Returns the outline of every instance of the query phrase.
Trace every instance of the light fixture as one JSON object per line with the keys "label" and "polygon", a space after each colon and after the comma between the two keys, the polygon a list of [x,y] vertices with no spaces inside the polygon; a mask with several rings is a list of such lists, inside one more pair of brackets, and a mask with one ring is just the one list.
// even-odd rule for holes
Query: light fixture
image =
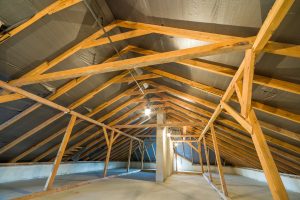
{"label": "light fixture", "polygon": [[167,133],[167,137],[171,137],[171,134],[169,133]]}
{"label": "light fixture", "polygon": [[146,107],[144,112],[146,116],[150,116],[151,112],[151,109],[148,107]]}

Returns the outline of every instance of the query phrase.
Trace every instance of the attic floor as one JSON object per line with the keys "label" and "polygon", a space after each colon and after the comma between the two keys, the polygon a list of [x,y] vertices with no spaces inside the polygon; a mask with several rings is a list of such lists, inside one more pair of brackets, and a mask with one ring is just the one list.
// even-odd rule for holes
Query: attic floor
{"label": "attic floor", "polygon": [[[30,194],[34,192],[39,192],[43,190],[43,186],[44,186],[46,182],[46,178],[43,178],[39,179],[35,179],[5,183],[0,184],[0,200],[5,200],[14,198],[19,197]],[[54,187],[59,187],[70,184],[74,184],[95,179],[103,178],[103,171],[93,171],[95,172],[80,173],[65,175],[61,175],[56,177],[54,185]],[[125,169],[109,169],[107,174],[108,176],[117,175],[123,173],[127,172],[126,171]],[[133,172],[136,169],[132,169]]]}
{"label": "attic floor", "polygon": [[[211,188],[202,176],[196,175],[175,174],[168,178],[166,182],[162,184],[156,184],[154,181],[155,173],[147,172],[141,172],[95,182],[90,184],[78,187],[72,189],[43,196],[35,199],[45,200],[52,199],[58,200],[65,199],[63,200],[74,199],[80,200],[91,199],[105,199],[118,200],[141,199],[145,200],[150,199],[160,200],[173,199],[171,200],[187,199],[191,200],[196,199],[215,200],[220,199],[219,195]],[[256,199],[261,200],[272,199],[271,195],[266,184],[244,177],[236,175],[226,175],[226,179],[231,199],[245,200]],[[290,199],[300,199],[300,193],[289,192]],[[217,174],[213,175],[215,185],[216,184],[219,188],[218,178]]]}

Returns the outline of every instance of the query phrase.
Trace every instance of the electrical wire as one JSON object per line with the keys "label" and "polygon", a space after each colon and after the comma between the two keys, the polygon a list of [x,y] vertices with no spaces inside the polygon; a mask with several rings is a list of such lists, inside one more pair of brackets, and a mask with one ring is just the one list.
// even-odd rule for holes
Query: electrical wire
{"label": "electrical wire", "polygon": [[[112,42],[111,38],[105,29],[103,23],[104,25],[104,17],[101,17],[101,22],[99,19],[96,15],[92,8],[90,6],[86,1],[87,0],[83,0],[83,1],[85,5],[91,13],[94,18],[96,21],[98,25],[103,30],[104,34],[108,39],[109,40],[109,44],[111,47],[116,53],[121,60],[123,60],[122,57],[122,56],[118,50],[113,44],[113,40]],[[145,94],[143,89],[138,82],[134,76],[131,70],[129,68],[128,70],[134,81],[137,85],[139,89],[143,95]]]}

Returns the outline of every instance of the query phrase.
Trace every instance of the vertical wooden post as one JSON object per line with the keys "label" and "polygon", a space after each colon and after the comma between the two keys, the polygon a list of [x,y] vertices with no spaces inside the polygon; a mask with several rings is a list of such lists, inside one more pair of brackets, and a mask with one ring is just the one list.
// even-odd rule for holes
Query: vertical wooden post
{"label": "vertical wooden post", "polygon": [[130,139],[129,151],[128,158],[127,168],[127,172],[129,172],[130,166],[131,157],[132,151],[132,147],[133,141],[134,140]]}
{"label": "vertical wooden post", "polygon": [[204,173],[204,169],[203,164],[202,156],[201,141],[199,141],[198,144],[198,148],[199,162],[201,166],[201,170],[203,174]]}
{"label": "vertical wooden post", "polygon": [[145,169],[144,168],[144,153],[145,149],[144,142],[142,144],[142,150],[141,154],[142,152],[141,157],[141,170]]}
{"label": "vertical wooden post", "polygon": [[204,150],[206,157],[207,166],[207,170],[209,177],[209,179],[212,183],[212,177],[210,169],[210,167],[209,154],[206,143],[205,136],[203,138]]}
{"label": "vertical wooden post", "polygon": [[228,196],[228,193],[223,172],[222,164],[221,161],[218,147],[217,142],[217,140],[215,130],[213,124],[210,126],[211,132],[213,143],[215,154],[216,159],[219,173],[222,189],[225,196]]}
{"label": "vertical wooden post", "polygon": [[70,136],[76,120],[76,116],[72,115],[67,128],[64,136],[59,149],[53,165],[52,170],[50,174],[44,187],[44,189],[45,191],[51,189],[53,184],[60,164],[70,137]]}
{"label": "vertical wooden post", "polygon": [[111,151],[112,145],[114,141],[114,131],[112,131],[111,134],[110,138],[108,142],[107,154],[106,157],[104,169],[103,176],[106,177],[109,163]]}

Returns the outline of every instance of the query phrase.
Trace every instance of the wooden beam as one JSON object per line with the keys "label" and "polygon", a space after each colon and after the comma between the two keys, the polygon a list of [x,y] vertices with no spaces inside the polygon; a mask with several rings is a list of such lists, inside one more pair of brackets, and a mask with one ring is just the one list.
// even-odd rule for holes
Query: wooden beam
{"label": "wooden beam", "polygon": [[[105,162],[104,168],[103,177],[106,177],[109,163],[111,151],[112,145],[114,141],[114,131],[112,131],[110,137],[109,141],[108,139],[107,152]],[[104,133],[108,134],[105,132],[104,132]],[[107,138],[109,137],[107,136],[106,136]]]}
{"label": "wooden beam", "polygon": [[[189,60],[185,60],[177,61],[177,63],[197,69],[203,70],[211,73],[220,75],[228,77],[233,77],[236,72],[236,70],[232,69],[235,67],[233,66],[229,68],[221,65],[213,64],[207,61],[203,60]],[[254,77],[253,82],[256,84],[281,90],[297,94],[300,94],[299,84],[272,78],[264,76],[258,75],[254,75]],[[151,55],[159,53],[155,51],[142,49],[135,46],[128,46],[128,49],[133,52],[144,55]],[[189,84],[194,87],[205,89],[205,87],[201,87],[201,85],[191,84],[193,82],[191,82],[187,84]],[[300,44],[299,46],[299,58],[300,56]]]}
{"label": "wooden beam", "polygon": [[[139,114],[137,117],[129,120],[128,122],[127,120],[127,124],[129,124],[136,120],[136,118],[141,118],[140,117]],[[135,136],[135,135],[140,133],[142,131],[137,131],[134,133],[126,131],[131,135]],[[126,114],[131,112],[135,112],[133,111],[140,109],[139,106],[137,106],[133,109],[132,109],[128,112]],[[118,119],[113,121],[108,125],[112,125],[117,123],[121,120]],[[96,149],[92,149],[87,152],[83,154],[87,155]],[[94,141],[96,142],[93,141],[91,144],[92,145],[88,144],[88,146],[94,146],[93,145],[92,143],[95,143],[93,144],[100,142],[98,141]],[[114,147],[117,148],[121,142],[119,142],[115,144]],[[141,124],[142,123],[147,121],[150,119],[145,119],[147,120],[142,120]],[[99,155],[100,156],[96,158],[98,158],[103,154]],[[124,141],[126,140],[125,138]]]}
{"label": "wooden beam", "polygon": [[[36,127],[34,129],[30,130],[15,140],[0,148],[0,154],[1,154],[10,149],[19,143],[41,130],[50,124],[61,118],[64,114],[65,113],[58,113],[49,119],[45,121]],[[119,75],[116,76],[104,83],[99,86],[91,92],[85,95],[81,98],[74,102],[67,108],[66,107],[64,112],[66,112],[66,108],[68,110],[72,110],[76,109],[76,108],[92,98],[98,93],[102,91],[109,86],[119,79],[126,75],[129,72],[124,72]]]}
{"label": "wooden beam", "polygon": [[45,185],[44,189],[45,191],[51,189],[54,182],[55,178],[56,175],[60,164],[70,137],[72,130],[74,126],[76,120],[76,116],[72,115],[69,123],[65,133],[64,137],[62,141],[58,152],[55,160],[50,174]]}
{"label": "wooden beam", "polygon": [[[241,106],[241,115],[245,118],[247,118],[252,106],[251,104],[252,98],[252,89],[254,72],[255,54],[252,50],[247,50],[245,54],[245,65],[243,78],[242,89],[242,103],[240,104]],[[238,84],[238,83],[239,82],[235,83]]]}
{"label": "wooden beam", "polygon": [[[132,77],[126,77],[122,78],[115,82],[117,83],[130,82],[134,82],[135,80],[139,81],[137,80],[142,80],[153,79],[160,78],[161,76],[156,74],[150,73],[152,74],[146,74],[142,75],[134,76],[134,80]],[[0,98],[0,102],[1,104],[1,100]]]}
{"label": "wooden beam", "polygon": [[[149,24],[137,22],[125,21],[120,20],[116,22],[117,26],[133,29],[137,29],[150,31],[154,33],[168,35],[177,37],[186,38],[203,41],[212,42],[219,42],[224,41],[230,39],[240,39],[241,37],[232,36],[228,35],[212,33],[197,31],[178,28],[172,27]],[[280,55],[296,57],[300,57],[300,45],[295,45],[270,41],[267,41],[267,44],[263,50],[263,51]],[[272,18],[276,17],[274,15]]]}
{"label": "wooden beam", "polygon": [[216,159],[219,173],[221,185],[222,186],[222,190],[225,196],[228,196],[228,193],[223,172],[222,165],[220,157],[219,150],[217,142],[215,130],[213,125],[212,124],[210,128],[213,142],[215,154]]}
{"label": "wooden beam", "polygon": [[[288,199],[286,191],[282,182],[276,166],[271,154],[260,126],[253,109],[252,108],[247,119],[248,123],[251,125],[252,129],[250,133],[257,152],[258,156],[266,177],[271,192],[274,199]],[[259,32],[259,35],[254,42],[253,51],[257,53],[262,49],[270,38],[275,29],[277,28],[293,2],[288,0],[277,0],[269,13],[267,18]],[[235,83],[241,79],[244,74],[242,74],[247,64],[246,59],[248,58],[244,58],[243,62],[235,75],[226,91],[224,96],[222,98],[221,102],[227,102],[233,93]],[[204,130],[200,135],[204,136],[207,130],[207,126],[211,126],[211,125],[215,119],[209,121],[209,122]],[[247,73],[247,74],[251,79],[251,74]],[[221,113],[218,112],[215,118]],[[238,119],[237,115],[234,116],[237,120]],[[275,16],[279,16],[277,20]],[[226,104],[222,104],[223,106]]]}
{"label": "wooden beam", "polygon": [[[57,89],[55,92],[47,97],[48,100],[53,101],[73,88],[77,86],[89,78],[91,77],[89,76],[84,76],[82,77],[73,79]],[[30,113],[42,106],[43,105],[39,103],[35,103],[35,104],[26,109],[17,115],[8,120],[0,125],[0,131],[4,129],[21,119],[26,116]],[[62,58],[58,57],[57,56],[58,60],[57,61],[53,60],[54,62],[54,64],[49,64],[48,68],[49,68],[55,65],[55,63],[62,61]],[[110,58],[104,61],[105,62],[110,62],[116,59],[118,57],[115,55]],[[121,56],[124,53],[126,53],[128,49],[127,50],[126,48],[121,51],[120,52]],[[71,53],[66,53],[66,57],[68,55],[72,55],[73,51],[69,52]],[[32,71],[33,75],[35,72],[33,69]],[[38,70],[39,72],[42,70]],[[24,97],[23,94],[22,97]]]}
{"label": "wooden beam", "polygon": [[[146,70],[171,79],[178,81],[187,85],[195,88],[199,90],[216,96],[221,97],[224,95],[224,91],[217,89],[213,87],[196,82],[179,76],[159,69],[155,69],[147,66]],[[300,123],[300,117],[298,114],[292,113],[288,111],[257,102],[258,101],[253,101],[252,104],[254,109],[276,116],[293,121]],[[234,97],[231,99],[236,102],[240,102]],[[168,90],[165,88],[167,92],[175,92],[172,90]],[[216,107],[216,105],[211,105],[211,107]],[[249,93],[248,96],[249,98]]]}
{"label": "wooden beam", "polygon": [[[215,124],[215,127],[222,131],[224,131],[228,134],[233,135],[238,138],[240,138],[252,144],[252,143],[251,139],[246,136],[242,136],[244,135],[240,133],[238,133],[232,129],[228,129],[227,127],[221,125]],[[300,160],[292,154],[288,154],[285,152],[275,148],[271,146],[270,149],[273,153],[277,155],[282,157],[282,158],[286,159],[290,159],[290,161],[298,163],[299,162],[300,164]],[[201,117],[199,115],[191,114],[190,113],[176,107],[175,110],[183,113],[186,114],[182,116],[183,119],[187,119],[188,118],[193,117],[192,119],[194,122],[196,118],[196,121],[200,119],[201,121]],[[269,139],[268,142],[273,145],[272,140]],[[286,161],[285,163],[287,164],[290,162],[287,160]],[[295,165],[291,165],[289,164],[292,168]],[[283,145],[281,145],[279,146],[285,148]],[[290,149],[292,148],[287,147],[286,148],[286,149]],[[279,144],[281,144],[276,142],[277,146]],[[194,111],[197,111],[197,109],[194,109]],[[201,129],[198,131],[202,131]],[[278,159],[279,161],[279,158],[275,158]],[[297,152],[297,151],[298,150],[294,151]]]}
{"label": "wooden beam", "polygon": [[209,152],[208,153],[209,150],[207,148],[205,137],[203,137],[204,151],[206,156],[207,170],[207,171],[209,175],[209,179],[212,183],[212,177],[210,167]]}
{"label": "wooden beam", "polygon": [[[48,106],[66,113],[68,113],[84,120],[102,127],[105,127],[109,129],[126,136],[131,137],[125,133],[121,132],[121,131],[114,128],[110,127],[105,124],[99,122],[81,114],[77,112],[71,110],[67,108],[48,100],[44,98],[38,96],[34,94],[28,92],[22,89],[12,86],[10,84],[3,82],[5,81],[0,81],[0,87],[4,88],[13,92],[15,92],[23,95],[33,100]],[[140,140],[140,139],[134,137],[134,139],[141,141]]]}
{"label": "wooden beam", "polygon": [[[251,124],[247,121],[238,113],[230,106],[226,103],[225,102],[221,102],[222,109],[223,107],[236,121],[240,123],[241,126],[242,124],[242,127],[250,133],[252,133],[252,128]],[[212,124],[211,122],[210,126]]]}
{"label": "wooden beam", "polygon": [[119,129],[122,128],[138,128],[155,127],[153,128],[160,127],[176,127],[193,126],[200,126],[200,123],[194,123],[184,122],[186,123],[178,122],[171,122],[173,123],[159,124],[143,124],[139,125],[135,124],[127,125],[116,125],[112,127]]}
{"label": "wooden beam", "polygon": [[[147,35],[152,33],[151,31],[141,30],[132,30],[134,31],[129,31],[110,36],[111,41],[113,42],[121,41],[124,40],[136,37]],[[87,41],[82,47],[84,49],[93,47],[98,46],[104,45],[105,44],[109,44],[110,42],[110,41],[107,36],[103,38],[101,38],[94,40]]]}
{"label": "wooden beam", "polygon": [[201,172],[204,173],[204,169],[203,165],[202,154],[201,141],[199,141],[198,144],[198,152],[197,150],[199,158],[199,163],[201,167]]}
{"label": "wooden beam", "polygon": [[92,75],[109,72],[143,67],[151,65],[171,62],[198,57],[211,55],[228,52],[236,51],[246,49],[250,47],[250,43],[255,39],[253,38],[249,39],[238,39],[196,47],[186,49],[178,50],[162,53],[134,58],[118,61],[113,62],[94,65],[73,69],[56,72],[48,73],[40,75],[25,77],[12,81],[11,83],[17,86],[19,86],[37,83],[46,82],[65,79],[78,77],[88,75]]}
{"label": "wooden beam", "polygon": [[275,199],[288,199],[288,197],[285,189],[281,179],[279,175],[278,170],[275,164],[267,144],[263,133],[259,125],[259,123],[253,110],[249,113],[249,117],[248,119],[253,128],[252,137],[253,142],[255,147],[261,164],[263,169],[270,189],[273,197]]}
{"label": "wooden beam", "polygon": [[[209,121],[205,118],[211,116],[211,114],[205,115],[203,117],[195,113],[204,114],[205,114],[205,110],[201,109],[196,106],[190,104],[183,101],[181,101],[176,98],[168,96],[164,96],[164,98],[169,98],[171,102],[167,102],[166,105],[172,108],[177,111],[187,114],[187,116],[191,116],[196,119],[199,119],[204,122],[208,122]],[[279,146],[286,149],[291,150],[296,153],[300,151],[300,149],[295,146],[269,136],[266,136],[267,142],[273,145]],[[230,127],[232,131],[235,130],[244,131],[244,129],[238,124],[230,121],[226,119],[219,118],[217,121],[219,124],[223,124]],[[279,132],[274,129],[272,130],[274,130],[280,134],[284,133],[279,131]],[[268,127],[268,125],[264,124],[263,128]],[[225,128],[226,127],[220,125],[224,130]],[[274,149],[275,150],[273,151],[278,153],[278,150]],[[278,155],[283,155],[283,151]],[[173,112],[171,109],[169,112]],[[292,153],[288,155],[292,156]],[[180,105],[181,106],[176,106],[176,105]],[[297,138],[293,137],[294,138],[297,140]]]}
{"label": "wooden beam", "polygon": [[132,151],[132,145],[133,141],[134,140],[130,139],[129,151],[128,155],[127,168],[127,172],[129,172],[130,166],[131,157]]}
{"label": "wooden beam", "polygon": [[[48,143],[60,135],[64,133],[65,129],[62,129],[57,132],[53,134],[49,137],[45,139],[37,144],[36,144],[22,153],[18,155],[18,156],[8,162],[16,162],[20,160],[26,156],[44,145]],[[124,94],[122,93],[120,94],[106,102],[100,105],[95,108],[89,113],[86,115],[90,117],[104,109],[115,102],[124,97]],[[76,123],[77,124],[83,121],[81,120],[77,120]],[[79,135],[78,132],[73,135]],[[135,88],[136,87],[128,89],[131,90]],[[90,128],[94,127],[93,126],[89,127]],[[69,139],[72,140],[72,139],[73,138]]]}
{"label": "wooden beam", "polygon": [[[121,110],[125,108],[133,102],[133,99],[126,102],[112,111],[101,117],[97,120],[97,121],[101,122],[111,117],[115,114],[119,112]],[[74,134],[74,136],[70,139],[73,140],[77,138],[81,135],[87,132],[96,126],[92,124],[92,125],[89,126],[85,128]],[[44,153],[34,159],[34,161],[38,161],[49,154],[57,149],[57,146],[55,146],[51,148]],[[127,115],[126,114],[121,117],[121,119],[117,117],[117,120],[121,120],[127,117]],[[76,144],[78,145],[85,141],[83,140],[81,140],[81,141]],[[113,123],[108,123],[110,124],[114,124],[115,122],[114,120]]]}
{"label": "wooden beam", "polygon": [[32,17],[28,20],[17,27],[2,35],[0,35],[0,43],[1,43],[12,37],[18,33],[25,29],[40,19],[47,15],[50,15],[56,12],[71,6],[78,3],[82,1],[83,0],[58,0],[56,1],[45,8],[38,12]]}
{"label": "wooden beam", "polygon": [[268,14],[266,19],[265,20],[258,33],[255,41],[252,48],[255,53],[258,52],[262,51],[266,44],[267,44],[273,33],[277,28],[280,24],[288,12],[290,8],[293,4],[295,0],[276,0],[274,4]]}
{"label": "wooden beam", "polygon": [[141,170],[145,169],[144,168],[144,160],[145,146],[143,141],[142,143],[139,144],[142,146],[141,150],[139,145],[139,148],[141,152]]}

